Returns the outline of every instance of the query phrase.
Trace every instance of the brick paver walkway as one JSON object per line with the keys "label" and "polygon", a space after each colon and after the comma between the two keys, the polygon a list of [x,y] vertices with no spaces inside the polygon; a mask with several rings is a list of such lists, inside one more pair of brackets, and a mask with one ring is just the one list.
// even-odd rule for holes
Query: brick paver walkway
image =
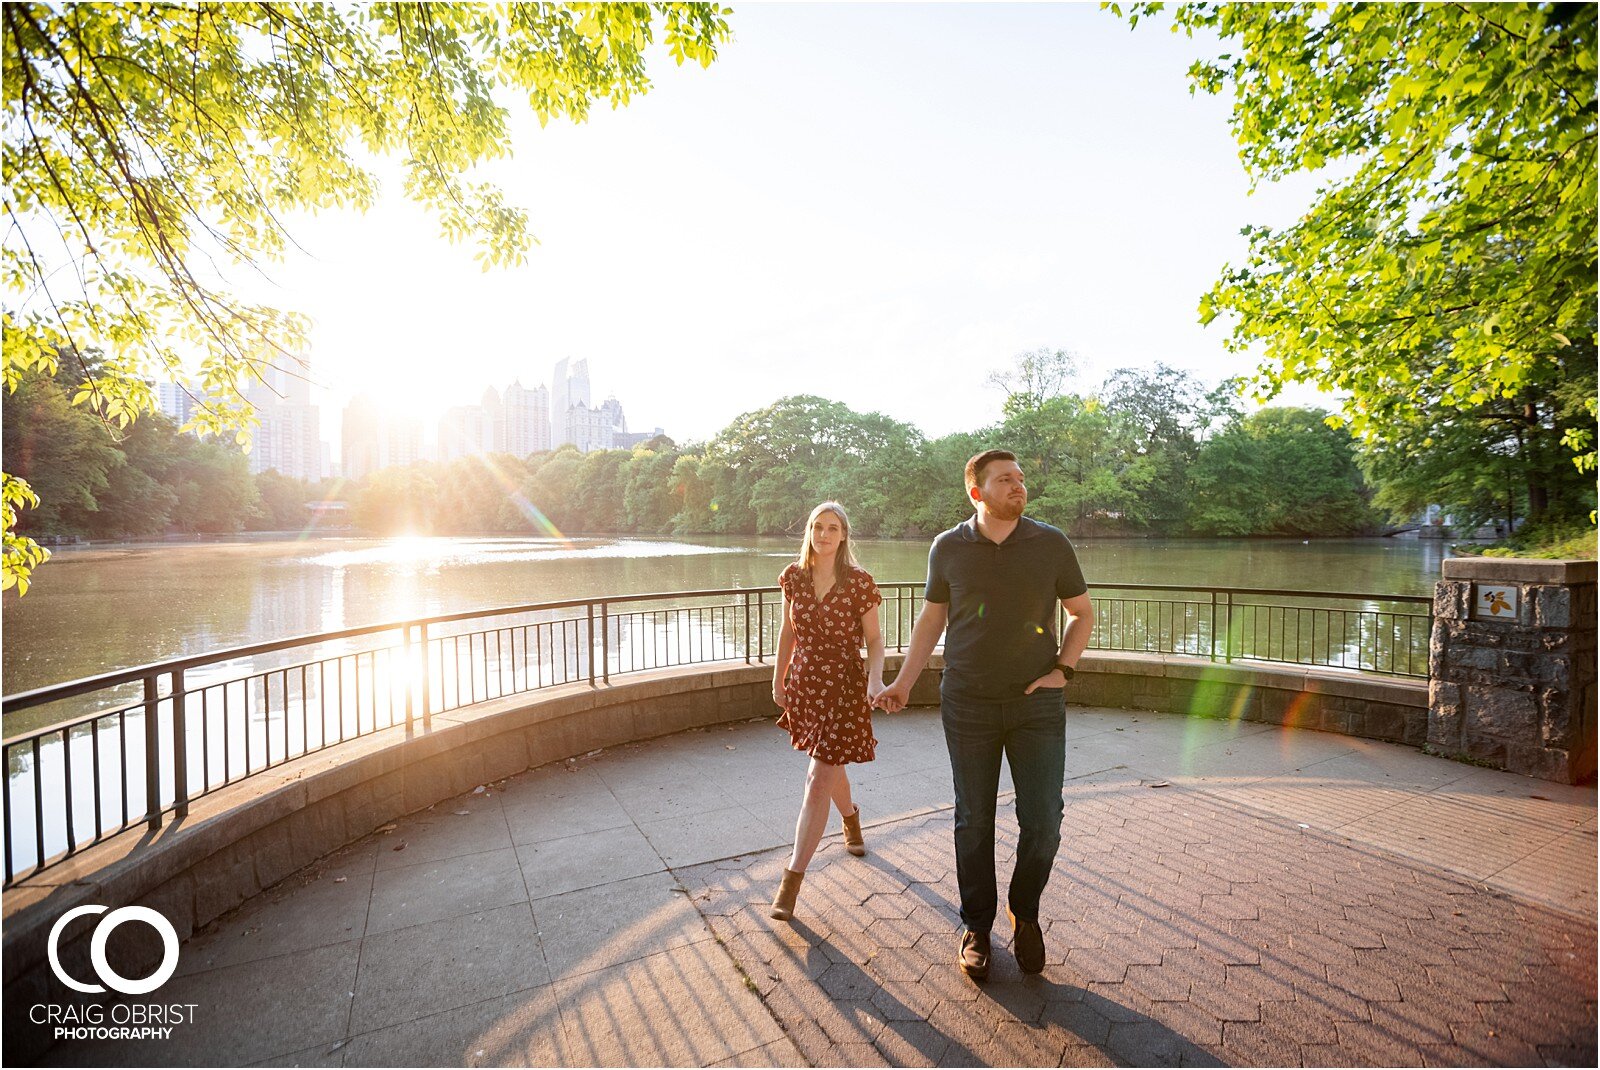
{"label": "brick paver walkway", "polygon": [[[1279,727],[1121,711],[1070,709],[1065,839],[1046,900],[1048,965],[1040,977],[1018,974],[1001,919],[991,980],[980,988],[958,973],[948,764],[935,710],[878,718],[879,761],[852,771],[871,853],[851,858],[830,838],[808,874],[792,925],[766,918],[798,800],[805,762],[767,722],[701,730],[544,767],[400,820],[265,893],[190,939],[161,1001],[197,1005],[195,1021],[162,1042],[61,1043],[50,1061],[75,1065],[1433,1065],[1595,1065],[1596,1045],[1595,793],[1430,758],[1407,748]],[[1001,854],[1016,842],[1008,807],[1002,807]]]}
{"label": "brick paver walkway", "polygon": [[[816,1065],[1074,1066],[1593,1065],[1595,1052],[1595,932],[1594,923],[1506,896],[1462,879],[1194,792],[1154,788],[1134,777],[1112,772],[1071,783],[1062,850],[1041,913],[1048,920],[1046,972],[1024,977],[1009,954],[1008,923],[1000,920],[992,977],[980,987],[956,973],[950,814],[904,820],[872,831],[869,857],[855,860],[834,846],[807,880],[794,924],[772,922],[763,908],[783,864],[775,857],[712,863],[681,874],[708,921],[807,1060]],[[1001,834],[1008,858],[1016,840],[1012,823]]]}

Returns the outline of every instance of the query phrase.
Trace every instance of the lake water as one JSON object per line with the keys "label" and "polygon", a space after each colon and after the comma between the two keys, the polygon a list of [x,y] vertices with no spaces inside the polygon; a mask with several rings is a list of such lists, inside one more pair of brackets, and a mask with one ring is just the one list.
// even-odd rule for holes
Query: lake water
{"label": "lake water", "polygon": [[[793,539],[698,537],[680,540],[633,538],[502,538],[332,539],[134,545],[61,551],[40,571],[27,598],[4,595],[3,691],[8,694],[170,658],[311,633],[473,609],[607,595],[770,586],[797,548]],[[1089,584],[1160,583],[1410,595],[1430,595],[1447,549],[1437,540],[1397,539],[1321,540],[1207,540],[1101,539],[1076,544]],[[861,540],[856,547],[862,562],[881,582],[923,579],[928,545],[922,541]],[[4,735],[19,731],[8,715]]]}

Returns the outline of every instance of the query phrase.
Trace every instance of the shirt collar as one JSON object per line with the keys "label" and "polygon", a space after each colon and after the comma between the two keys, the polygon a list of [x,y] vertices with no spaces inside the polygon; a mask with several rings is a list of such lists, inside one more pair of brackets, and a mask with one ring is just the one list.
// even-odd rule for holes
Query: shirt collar
{"label": "shirt collar", "polygon": [[[1020,517],[1017,526],[1004,542],[996,545],[1004,545],[1034,538],[1041,534],[1043,529],[1041,524],[1024,515]],[[989,542],[978,529],[975,513],[956,528],[964,542]]]}

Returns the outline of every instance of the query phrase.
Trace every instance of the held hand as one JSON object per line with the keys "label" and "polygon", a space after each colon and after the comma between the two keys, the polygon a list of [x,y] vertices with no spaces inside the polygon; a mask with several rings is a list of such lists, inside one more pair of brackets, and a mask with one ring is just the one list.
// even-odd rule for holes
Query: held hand
{"label": "held hand", "polygon": [[1024,695],[1030,695],[1037,689],[1041,687],[1056,688],[1063,688],[1066,683],[1065,675],[1058,669],[1052,669],[1050,672],[1032,682],[1024,691]]}
{"label": "held hand", "polygon": [[908,700],[909,687],[898,681],[896,683],[885,688],[873,699],[873,705],[887,712],[898,712],[904,708]]}
{"label": "held hand", "polygon": [[867,694],[869,706],[876,706],[878,698],[885,690],[885,686],[880,678],[879,680],[869,680],[867,686]]}

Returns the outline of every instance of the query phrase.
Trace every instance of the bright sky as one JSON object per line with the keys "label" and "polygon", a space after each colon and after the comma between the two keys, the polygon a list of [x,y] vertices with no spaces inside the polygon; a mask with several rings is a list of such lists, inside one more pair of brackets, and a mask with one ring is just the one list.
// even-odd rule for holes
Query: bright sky
{"label": "bright sky", "polygon": [[[1163,20],[1134,31],[1096,4],[978,5],[739,5],[730,19],[736,36],[707,71],[655,57],[652,92],[616,112],[601,108],[583,125],[518,121],[515,161],[489,173],[525,209],[540,240],[522,269],[480,273],[469,246],[447,245],[429,215],[404,201],[398,184],[369,215],[325,215],[297,221],[294,234],[316,257],[280,267],[278,301],[314,317],[312,357],[326,436],[338,454],[338,410],[362,388],[433,425],[445,406],[475,402],[486,385],[547,383],[556,360],[588,358],[596,402],[615,393],[635,431],[659,425],[680,442],[708,438],[737,415],[791,393],[814,393],[913,423],[933,436],[997,420],[1003,396],[984,379],[1024,350],[1045,346],[1077,352],[1092,386],[1110,369],[1168,362],[1210,382],[1251,368],[1223,350],[1223,326],[1199,327],[1195,307],[1226,261],[1243,258],[1242,224],[1290,222],[1313,193],[1310,181],[1249,196],[1222,98],[1190,97],[1185,70],[1207,44],[1168,33]],[[1316,403],[1309,389],[1284,400]]]}

